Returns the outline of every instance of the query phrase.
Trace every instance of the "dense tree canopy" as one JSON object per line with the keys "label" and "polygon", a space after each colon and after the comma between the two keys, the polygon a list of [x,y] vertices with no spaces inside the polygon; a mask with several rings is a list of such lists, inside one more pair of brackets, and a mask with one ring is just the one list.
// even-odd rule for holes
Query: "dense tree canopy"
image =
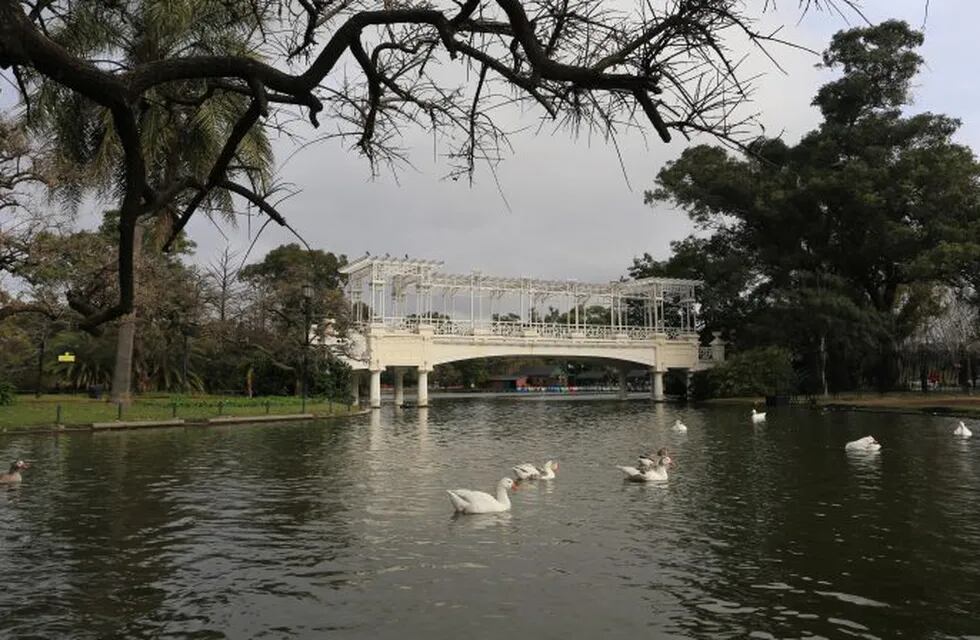
{"label": "dense tree canopy", "polygon": [[[228,264],[225,288],[205,270],[190,263],[194,245],[182,240],[174,253],[141,252],[136,264],[136,277],[142,284],[136,297],[132,354],[133,391],[208,392],[252,395],[301,393],[304,357],[308,360],[308,389],[312,393],[346,400],[351,380],[349,369],[328,350],[309,345],[305,326],[308,318],[313,325],[310,337],[342,326],[346,313],[337,270],[346,260],[323,251],[309,252],[294,245],[284,245],[240,269],[240,263]],[[114,377],[120,323],[114,323],[95,336],[78,329],[64,303],[66,290],[82,291],[94,301],[115,297],[114,242],[119,216],[110,211],[99,229],[92,231],[43,232],[35,236],[29,248],[32,259],[19,270],[21,286],[30,288],[32,299],[45,301],[45,313],[19,313],[0,320],[0,377],[15,382],[20,390],[56,388],[82,390],[98,384],[107,390]],[[299,292],[302,282],[315,281],[314,296],[308,303]],[[74,364],[57,364],[55,354],[66,351],[76,354]],[[145,233],[143,242],[153,243],[153,233]],[[335,324],[323,323],[324,318],[339,319]],[[223,308],[219,303],[223,294],[228,297]]]}
{"label": "dense tree canopy", "polygon": [[685,210],[704,234],[676,244],[674,256],[665,263],[642,259],[633,267],[634,276],[654,272],[703,278],[708,282],[705,319],[714,328],[736,331],[736,340],[745,345],[781,342],[817,363],[830,348],[847,370],[869,366],[883,388],[894,383],[896,346],[936,309],[937,284],[960,289],[975,284],[980,268],[980,167],[971,149],[952,140],[960,122],[950,117],[933,113],[906,114],[913,79],[923,61],[916,51],[923,37],[904,23],[893,21],[837,33],[822,59],[829,68],[842,70],[842,77],[820,88],[813,102],[823,114],[823,122],[793,146],[780,139],[757,139],[744,159],[717,147],[699,146],[687,150],[658,174],[656,189],[647,193],[647,202],[671,202]]}

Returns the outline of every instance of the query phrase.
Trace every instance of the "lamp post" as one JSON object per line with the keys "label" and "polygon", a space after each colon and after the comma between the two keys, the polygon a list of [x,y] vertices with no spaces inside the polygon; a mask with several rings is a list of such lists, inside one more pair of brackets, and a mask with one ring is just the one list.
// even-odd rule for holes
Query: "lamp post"
{"label": "lamp post", "polygon": [[303,283],[301,290],[302,296],[304,300],[304,333],[303,348],[302,371],[302,412],[305,413],[308,390],[307,376],[308,372],[308,355],[310,343],[311,309],[311,304],[313,296],[313,285],[309,283]]}

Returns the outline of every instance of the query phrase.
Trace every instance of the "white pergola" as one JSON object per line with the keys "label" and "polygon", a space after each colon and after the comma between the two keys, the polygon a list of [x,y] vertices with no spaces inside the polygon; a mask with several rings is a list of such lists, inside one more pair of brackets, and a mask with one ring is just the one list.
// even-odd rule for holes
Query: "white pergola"
{"label": "white pergola", "polygon": [[[506,328],[563,328],[562,334],[605,328],[609,333],[637,332],[672,334],[690,334],[697,330],[697,289],[702,283],[696,280],[656,278],[600,283],[488,275],[478,271],[467,274],[442,273],[442,261],[365,255],[342,268],[341,273],[347,275],[347,291],[352,307],[352,319],[355,325],[382,325],[395,328],[407,328],[412,325],[430,325],[438,331],[461,335],[481,329]],[[598,306],[607,310],[600,322],[586,317],[586,311]],[[552,317],[546,319],[540,306],[547,304]]]}

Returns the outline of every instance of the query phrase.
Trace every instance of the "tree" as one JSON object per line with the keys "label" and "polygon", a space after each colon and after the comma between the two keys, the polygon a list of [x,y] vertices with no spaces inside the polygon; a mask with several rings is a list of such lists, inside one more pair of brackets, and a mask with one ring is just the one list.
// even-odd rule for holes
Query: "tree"
{"label": "tree", "polygon": [[[242,16],[218,0],[191,0],[168,4],[147,0],[128,2],[124,13],[97,3],[75,5],[62,23],[49,24],[47,35],[61,44],[70,55],[83,59],[102,58],[106,63],[128,68],[159,61],[180,52],[236,55],[247,51],[248,31],[264,26],[257,16]],[[110,194],[125,190],[125,174],[118,170],[129,152],[116,141],[119,134],[106,106],[87,100],[55,79],[28,74],[21,78],[32,92],[25,96],[27,123],[37,137],[48,141],[48,155],[74,165],[73,174],[55,185],[54,192],[73,205],[84,193]],[[134,118],[140,134],[134,141],[148,181],[163,184],[204,170],[221,151],[219,140],[233,126],[246,99],[233,95],[222,96],[195,110],[180,103],[180,95],[163,88],[146,91]],[[115,237],[126,236],[125,257],[129,264],[129,273],[118,272],[120,283],[136,290],[139,252],[146,248],[139,236],[147,227],[156,230],[154,238],[162,246],[176,221],[178,199],[157,205],[144,196],[155,215],[120,216]],[[255,128],[243,136],[235,152],[235,164],[229,170],[229,176],[240,176],[254,186],[266,187],[271,156],[263,128]],[[132,307],[120,316],[116,363],[112,385],[113,401],[128,401],[131,385],[136,320]],[[230,213],[231,201],[225,190],[209,196],[209,213]],[[85,316],[97,315],[101,307],[74,296],[67,302]],[[82,326],[93,330],[97,327],[83,319]],[[44,7],[34,7],[43,14]]]}
{"label": "tree", "polygon": [[[493,118],[503,103],[534,103],[551,119],[574,130],[594,127],[609,135],[644,121],[665,141],[703,131],[733,142],[745,134],[746,121],[732,111],[747,91],[722,37],[733,31],[762,47],[775,39],[758,31],[742,0],[683,0],[623,13],[600,0],[545,1],[467,0],[454,6],[386,4],[372,11],[372,3],[271,0],[81,3],[70,0],[0,0],[0,67],[11,70],[24,91],[26,109],[35,94],[37,117],[83,153],[72,161],[109,160],[97,165],[113,186],[119,212],[118,299],[101,308],[75,300],[73,307],[85,316],[82,326],[90,330],[132,311],[134,300],[134,233],[141,218],[169,219],[175,238],[199,209],[210,215],[224,210],[237,197],[279,224],[288,224],[275,205],[272,184],[253,160],[264,156],[261,132],[303,111],[314,127],[327,117],[340,126],[338,137],[351,141],[373,166],[401,159],[396,137],[407,121],[421,124],[447,143],[455,177],[472,174],[478,162],[495,163],[508,135]],[[204,144],[183,153],[180,134],[215,116],[222,124]],[[443,53],[472,72],[460,87],[445,80]],[[799,0],[802,7],[848,5],[852,0]],[[158,150],[153,143],[161,135],[170,142]],[[80,120],[94,128],[69,126]]]}
{"label": "tree", "polygon": [[[274,248],[260,260],[244,267],[238,272],[240,313],[235,322],[219,321],[204,328],[207,369],[214,374],[205,377],[227,381],[237,375],[251,380],[251,391],[261,393],[299,393],[302,388],[302,362],[313,350],[307,340],[318,344],[328,329],[341,337],[346,332],[348,303],[343,299],[339,269],[348,262],[345,256],[319,250],[311,251],[293,243]],[[325,356],[314,361],[310,379],[314,389],[342,390],[348,382],[339,372],[342,368]],[[313,284],[313,297],[308,300],[302,295],[305,283]],[[223,279],[211,276],[211,290]],[[312,325],[310,336],[306,332],[307,312]],[[211,273],[228,273],[227,266]],[[325,387],[320,378],[334,380]],[[228,354],[230,345],[237,354]]]}
{"label": "tree", "polygon": [[749,397],[787,393],[795,387],[795,376],[791,361],[791,353],[787,350],[776,347],[768,347],[758,349],[748,350],[733,356],[707,372],[708,392],[711,397]]}
{"label": "tree", "polygon": [[[936,308],[935,283],[963,286],[980,268],[980,169],[972,150],[951,140],[959,122],[947,116],[928,113],[905,115],[912,81],[923,59],[915,52],[923,37],[903,22],[891,21],[875,26],[837,33],[823,57],[826,66],[844,71],[842,77],[822,87],[814,100],[825,120],[793,147],[778,139],[755,140],[748,157],[738,158],[717,147],[691,147],[658,174],[656,189],[646,194],[647,202],[671,201],[684,209],[702,230],[712,232],[708,239],[690,238],[669,263],[681,266],[688,246],[701,248],[706,255],[694,263],[689,273],[707,278],[709,291],[718,283],[727,302],[711,305],[721,314],[726,306],[747,304],[740,332],[762,331],[756,344],[772,344],[776,335],[799,352],[808,348],[823,350],[843,325],[861,329],[862,339],[874,343],[874,362],[865,363],[881,389],[893,386],[897,376],[897,345]],[[802,323],[810,340],[792,345],[789,319]],[[741,265],[727,274],[714,268],[727,263]]]}
{"label": "tree", "polygon": [[209,301],[217,313],[219,322],[225,323],[228,318],[230,306],[240,290],[239,274],[234,262],[238,254],[226,247],[220,255],[207,266],[205,273],[205,277],[208,281],[213,291],[213,295],[209,297]]}
{"label": "tree", "polygon": [[[0,114],[0,274],[22,281],[25,271],[31,268],[34,261],[31,255],[32,248],[40,235],[49,231],[61,221],[57,216],[45,217],[32,196],[39,186],[56,183],[57,169],[39,158],[41,151],[23,128]],[[50,299],[40,299],[32,295],[25,300],[23,296],[15,296],[0,289],[0,320],[22,313],[38,313],[50,316],[57,315]]]}

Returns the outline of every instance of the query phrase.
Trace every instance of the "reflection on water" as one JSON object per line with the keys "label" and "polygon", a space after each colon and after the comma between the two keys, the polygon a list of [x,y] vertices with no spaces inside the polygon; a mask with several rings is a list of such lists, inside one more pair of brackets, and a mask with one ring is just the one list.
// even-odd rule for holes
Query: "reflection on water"
{"label": "reflection on water", "polygon": [[[442,401],[427,409],[384,409],[347,422],[0,439],[0,463],[20,457],[35,460],[22,486],[0,488],[0,637],[87,638],[272,638],[373,637],[494,638],[516,634],[579,637],[781,638],[785,637],[946,638],[980,634],[974,603],[980,595],[980,490],[977,485],[980,444],[953,438],[946,419],[778,410],[762,425],[752,425],[743,408],[695,408],[609,400],[548,402],[504,398]],[[454,517],[444,489],[463,486],[488,491],[515,463],[551,459],[561,460],[558,479],[525,484],[512,498],[512,513]],[[617,466],[665,445],[677,464],[666,484],[624,484]],[[843,443],[871,432],[884,444],[876,456],[848,455]],[[677,417],[690,427],[685,434],[669,429]]]}

